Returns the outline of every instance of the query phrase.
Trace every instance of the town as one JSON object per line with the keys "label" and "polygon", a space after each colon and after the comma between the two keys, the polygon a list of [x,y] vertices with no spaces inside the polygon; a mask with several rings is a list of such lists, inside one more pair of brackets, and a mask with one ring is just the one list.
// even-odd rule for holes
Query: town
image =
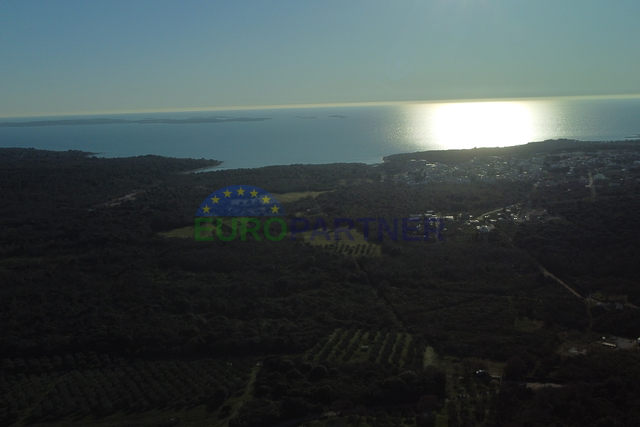
{"label": "town", "polygon": [[477,181],[485,182],[508,181],[530,181],[537,187],[562,187],[567,189],[580,188],[593,185],[615,187],[640,184],[640,153],[633,151],[600,151],[571,151],[552,153],[531,157],[520,154],[504,156],[477,156],[467,161],[454,165],[411,159],[415,165],[414,169],[388,178],[400,182],[415,185],[443,182],[456,182],[465,183]]}

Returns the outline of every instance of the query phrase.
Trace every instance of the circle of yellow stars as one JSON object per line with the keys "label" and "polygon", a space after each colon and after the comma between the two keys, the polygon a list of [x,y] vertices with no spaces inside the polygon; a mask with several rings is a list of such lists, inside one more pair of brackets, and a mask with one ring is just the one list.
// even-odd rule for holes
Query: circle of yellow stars
{"label": "circle of yellow stars", "polygon": [[[269,205],[271,198],[266,195],[260,198],[258,196],[258,191],[254,189],[255,190],[250,191],[251,198],[259,198],[263,204]],[[237,192],[237,196],[245,196],[246,190],[241,187],[235,190]],[[271,213],[280,213],[279,211],[280,207],[275,204],[271,208]],[[225,198],[231,198],[233,192],[227,189],[223,193]],[[214,197],[210,198],[213,204],[219,204],[220,198],[214,195]],[[209,213],[211,208],[207,204],[202,208],[204,213]]]}

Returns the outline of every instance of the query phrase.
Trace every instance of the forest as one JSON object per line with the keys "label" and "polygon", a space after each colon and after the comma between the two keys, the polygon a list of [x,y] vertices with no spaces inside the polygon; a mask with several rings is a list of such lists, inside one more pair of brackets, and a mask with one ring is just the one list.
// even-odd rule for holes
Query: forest
{"label": "forest", "polygon": [[[635,339],[640,335],[638,260],[640,185],[599,188],[595,199],[586,191],[565,192],[520,181],[441,182],[412,185],[393,178],[410,167],[409,160],[417,155],[446,164],[457,164],[479,154],[471,150],[391,156],[382,166],[359,164],[296,165],[190,173],[220,163],[214,160],[174,159],[151,156],[109,159],[78,151],[61,152],[0,148],[0,425],[123,425],[138,426],[203,425],[256,426],[281,425],[576,426],[633,425],[640,417],[640,351],[637,344],[628,349],[603,346],[601,337]],[[355,250],[311,244],[307,239],[196,241],[192,229],[197,206],[214,190],[238,184],[260,187],[280,196],[289,218],[401,218],[428,211],[452,217],[441,241],[370,240],[377,250]],[[521,209],[545,209],[554,220],[498,221],[490,232],[482,233],[465,219],[518,204]],[[530,145],[502,150],[527,156],[559,149],[553,144]],[[590,145],[591,150],[614,150],[613,145]]]}

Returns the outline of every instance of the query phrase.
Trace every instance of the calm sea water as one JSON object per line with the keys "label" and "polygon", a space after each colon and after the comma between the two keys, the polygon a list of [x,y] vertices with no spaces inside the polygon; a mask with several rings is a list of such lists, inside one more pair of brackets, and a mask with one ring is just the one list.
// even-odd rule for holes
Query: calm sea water
{"label": "calm sea water", "polygon": [[[640,134],[640,98],[621,99],[537,100],[522,101],[326,107],[196,112],[153,113],[93,116],[126,119],[208,117],[212,116],[269,118],[263,121],[183,124],[122,124],[0,128],[0,147],[30,147],[53,150],[80,150],[98,153],[106,157],[120,157],[153,154],[172,157],[210,158],[224,161],[222,168],[240,168],[287,164],[314,164],[340,162],[378,163],[388,154],[429,150],[518,145],[533,141],[562,138],[585,140],[620,140],[628,136]],[[47,118],[0,119],[0,122],[42,120]],[[51,119],[89,118],[77,116]]]}

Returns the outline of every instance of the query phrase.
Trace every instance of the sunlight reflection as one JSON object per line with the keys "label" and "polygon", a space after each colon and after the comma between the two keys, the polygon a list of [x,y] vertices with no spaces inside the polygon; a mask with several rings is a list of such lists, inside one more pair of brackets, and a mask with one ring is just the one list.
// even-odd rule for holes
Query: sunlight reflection
{"label": "sunlight reflection", "polygon": [[511,146],[531,142],[534,136],[532,115],[528,108],[523,103],[515,102],[467,102],[463,103],[449,103],[411,106],[412,110],[414,136],[417,140],[430,145],[436,145],[441,149],[463,149],[477,147]]}

